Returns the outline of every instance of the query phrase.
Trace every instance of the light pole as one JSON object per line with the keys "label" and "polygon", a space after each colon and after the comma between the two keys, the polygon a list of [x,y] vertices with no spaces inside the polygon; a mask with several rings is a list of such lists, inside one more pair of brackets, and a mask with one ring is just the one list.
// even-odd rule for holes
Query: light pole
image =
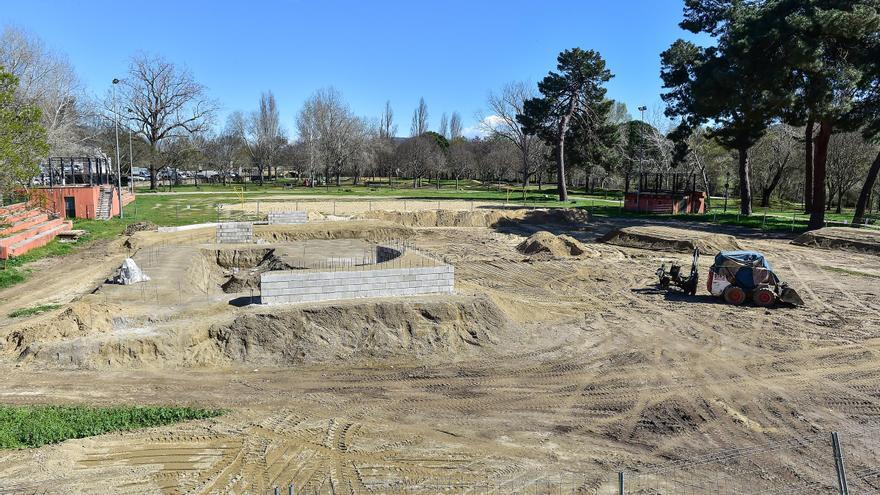
{"label": "light pole", "polygon": [[[639,167],[638,182],[636,191],[637,201],[637,212],[641,210],[640,197],[642,179],[643,157],[643,149],[639,149]],[[643,148],[644,117],[644,113],[647,108],[644,104],[637,108],[639,109],[641,116],[641,124],[639,133],[640,141],[640,148]]]}
{"label": "light pole", "polygon": [[116,150],[117,178],[117,197],[120,211],[119,214],[121,220],[123,217],[122,197],[121,186],[121,171],[119,147],[118,122],[119,121],[118,110],[116,95],[116,86],[119,82],[119,79],[115,78],[112,81],[113,95],[114,117],[115,130]]}

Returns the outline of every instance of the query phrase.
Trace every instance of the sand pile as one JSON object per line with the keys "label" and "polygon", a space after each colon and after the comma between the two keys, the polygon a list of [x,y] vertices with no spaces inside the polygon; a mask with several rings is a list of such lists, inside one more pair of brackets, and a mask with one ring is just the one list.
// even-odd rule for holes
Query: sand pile
{"label": "sand pile", "polygon": [[354,358],[385,358],[398,356],[411,358],[437,356],[461,356],[485,350],[494,344],[510,323],[501,311],[488,299],[460,298],[442,301],[403,301],[343,303],[304,308],[295,307],[274,309],[272,313],[245,314],[237,317],[229,324],[217,325],[209,329],[209,335],[230,361],[267,366],[281,366],[304,362],[320,362]]}
{"label": "sand pile", "polygon": [[11,329],[0,342],[4,351],[17,353],[25,357],[29,352],[30,346],[36,342],[62,340],[102,333],[110,331],[113,325],[113,319],[119,309],[105,304],[96,305],[78,301],[72,303],[57,313],[49,313],[33,321],[29,321]]}
{"label": "sand pile", "polygon": [[730,235],[658,226],[623,227],[603,237],[601,241],[610,244],[619,246],[662,251],[689,253],[698,247],[701,253],[713,255],[720,251],[742,249],[735,237]]}
{"label": "sand pile", "polygon": [[565,235],[555,235],[546,231],[539,231],[529,237],[517,246],[517,250],[522,254],[533,255],[547,254],[556,257],[581,256],[597,256],[598,253],[571,236]]}
{"label": "sand pile", "polygon": [[880,231],[864,228],[840,227],[828,227],[806,232],[792,241],[792,243],[806,246],[830,249],[837,249],[867,253],[880,254]]}

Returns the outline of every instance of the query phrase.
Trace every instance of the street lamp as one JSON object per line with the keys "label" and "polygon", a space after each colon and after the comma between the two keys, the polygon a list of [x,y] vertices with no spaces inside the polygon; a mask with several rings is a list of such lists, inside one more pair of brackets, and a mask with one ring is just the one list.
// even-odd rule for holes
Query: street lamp
{"label": "street lamp", "polygon": [[117,176],[117,197],[120,211],[119,214],[121,220],[123,217],[122,197],[121,186],[121,171],[119,147],[118,125],[119,121],[116,93],[116,86],[120,81],[116,77],[112,81],[113,94],[114,118],[115,130],[116,152]]}

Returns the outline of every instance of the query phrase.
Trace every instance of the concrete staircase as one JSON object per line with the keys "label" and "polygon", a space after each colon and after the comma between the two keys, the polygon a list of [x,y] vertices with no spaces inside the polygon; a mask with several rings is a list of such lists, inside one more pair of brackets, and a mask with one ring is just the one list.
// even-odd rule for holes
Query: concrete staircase
{"label": "concrete staircase", "polygon": [[109,220],[111,215],[111,207],[113,199],[113,187],[101,186],[99,196],[99,201],[96,214],[96,218],[100,220]]}
{"label": "concrete staircase", "polygon": [[18,203],[0,209],[0,259],[7,259],[14,256],[19,256],[35,248],[43,246],[52,240],[59,234],[72,229],[72,222],[57,218],[50,218],[46,212],[23,203]]}

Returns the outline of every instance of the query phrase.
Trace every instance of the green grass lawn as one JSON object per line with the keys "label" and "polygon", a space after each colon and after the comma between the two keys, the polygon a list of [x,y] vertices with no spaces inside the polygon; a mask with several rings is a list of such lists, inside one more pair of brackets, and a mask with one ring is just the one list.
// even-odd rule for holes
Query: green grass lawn
{"label": "green grass lawn", "polygon": [[119,407],[101,408],[82,406],[0,406],[0,449],[30,448],[55,443],[74,438],[80,438],[112,432],[125,431],[141,428],[165,425],[187,420],[211,418],[223,414],[223,410],[182,407]]}

